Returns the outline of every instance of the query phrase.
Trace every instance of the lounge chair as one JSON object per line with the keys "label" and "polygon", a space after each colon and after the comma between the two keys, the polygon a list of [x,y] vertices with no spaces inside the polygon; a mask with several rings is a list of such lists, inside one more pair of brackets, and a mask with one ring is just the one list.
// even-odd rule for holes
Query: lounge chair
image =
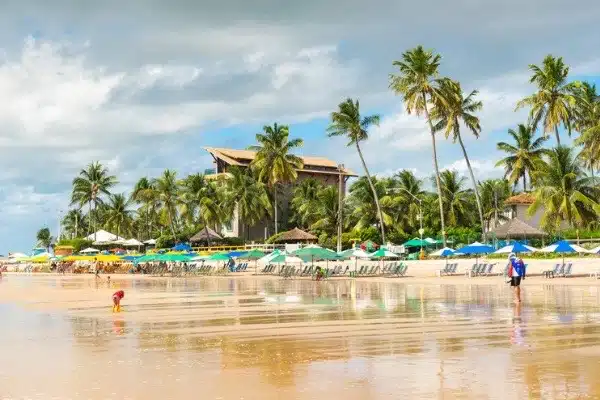
{"label": "lounge chair", "polygon": [[469,276],[470,277],[475,276],[478,269],[478,264],[473,264],[472,268],[470,270],[466,270],[465,272],[465,276]]}
{"label": "lounge chair", "polygon": [[560,263],[557,263],[554,268],[555,269],[543,271],[543,276],[547,278],[552,278],[557,275],[560,269],[561,265]]}
{"label": "lounge chair", "polygon": [[572,273],[572,263],[568,263],[561,275],[563,277],[569,277],[573,276]]}
{"label": "lounge chair", "polygon": [[565,270],[566,264],[562,264],[559,269],[553,277],[560,276],[562,276],[564,274]]}

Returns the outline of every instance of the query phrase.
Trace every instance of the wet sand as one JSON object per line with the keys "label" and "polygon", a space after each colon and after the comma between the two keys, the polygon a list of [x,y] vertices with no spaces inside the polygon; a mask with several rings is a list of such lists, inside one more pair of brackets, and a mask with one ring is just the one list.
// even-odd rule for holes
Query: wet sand
{"label": "wet sand", "polygon": [[[59,399],[363,399],[434,398],[453,399],[600,398],[600,287],[594,278],[553,279],[528,278],[523,285],[524,303],[518,307],[512,304],[510,290],[501,278],[426,277],[341,279],[320,282],[262,277],[151,278],[113,275],[110,288],[105,280],[98,282],[91,276],[73,276],[5,274],[0,283],[0,355],[0,398]],[[110,295],[119,288],[126,291],[122,313],[111,313]]]}

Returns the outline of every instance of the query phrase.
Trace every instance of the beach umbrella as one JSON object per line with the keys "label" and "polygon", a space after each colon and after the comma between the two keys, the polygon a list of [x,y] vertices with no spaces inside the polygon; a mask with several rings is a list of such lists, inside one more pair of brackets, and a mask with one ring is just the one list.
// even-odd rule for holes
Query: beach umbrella
{"label": "beach umbrella", "polygon": [[473,243],[456,250],[456,253],[467,255],[473,255],[486,254],[494,252],[494,248],[491,246],[477,242]]}
{"label": "beach umbrella", "polygon": [[79,252],[82,254],[97,253],[101,252],[99,250],[94,248],[89,247]]}
{"label": "beach umbrella", "polygon": [[596,254],[600,254],[600,246],[597,247],[588,251],[591,253]]}
{"label": "beach umbrella", "polygon": [[369,255],[369,258],[376,258],[380,259],[385,258],[396,258],[400,257],[397,254],[393,253],[382,247],[383,248],[381,248],[375,252]]}
{"label": "beach umbrella", "polygon": [[145,241],[142,243],[149,245],[156,245],[156,239],[150,239]]}
{"label": "beach umbrella", "polygon": [[445,247],[430,254],[430,256],[439,257],[447,257],[451,256],[455,254],[455,250],[451,249],[452,248]]}
{"label": "beach umbrella", "polygon": [[255,262],[255,276],[257,273],[257,268],[258,260],[264,257],[265,253],[259,250],[255,249],[252,250],[247,252],[238,257],[241,259],[250,260]]}
{"label": "beach umbrella", "polygon": [[303,263],[304,261],[300,258],[299,257],[287,254],[281,254],[277,256],[270,260],[270,262],[275,263],[286,263],[284,264],[291,263]]}
{"label": "beach umbrella", "polygon": [[207,258],[207,260],[212,261],[228,261],[230,258],[227,254],[223,253],[215,253]]}
{"label": "beach umbrella", "polygon": [[518,242],[514,243],[506,246],[494,252],[494,254],[500,254],[519,253],[523,253],[539,251],[536,248],[522,244]]}
{"label": "beach umbrella", "polygon": [[344,251],[340,253],[337,253],[343,258],[369,258],[369,253],[368,253],[363,250],[359,248],[352,248],[354,249],[349,249]]}
{"label": "beach umbrella", "polygon": [[173,251],[186,251],[191,252],[192,250],[191,246],[188,244],[183,243],[179,243],[172,248]]}
{"label": "beach umbrella", "polygon": [[285,251],[282,251],[277,249],[272,252],[259,259],[258,262],[262,264],[268,264],[272,259],[281,254],[285,254]]}
{"label": "beach umbrella", "polygon": [[588,253],[587,250],[575,244],[572,244],[564,240],[562,240],[543,248],[539,250],[540,252],[553,253],[559,253],[563,254],[563,264],[564,262],[564,253]]}
{"label": "beach umbrella", "polygon": [[425,247],[433,245],[434,244],[430,243],[427,239],[422,240],[418,238],[414,238],[404,243],[403,244],[404,247]]}
{"label": "beach umbrella", "polygon": [[229,255],[227,256],[234,258],[234,257],[237,258],[247,253],[244,251],[232,251],[226,254]]}

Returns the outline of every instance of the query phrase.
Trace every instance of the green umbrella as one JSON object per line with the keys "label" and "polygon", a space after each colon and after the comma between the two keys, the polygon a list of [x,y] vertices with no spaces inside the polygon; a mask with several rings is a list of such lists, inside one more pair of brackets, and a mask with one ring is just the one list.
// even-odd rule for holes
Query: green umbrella
{"label": "green umbrella", "polygon": [[267,254],[259,250],[254,249],[238,257],[239,259],[252,260],[257,260],[265,256]]}
{"label": "green umbrella", "polygon": [[158,257],[159,262],[160,261],[175,262],[182,262],[189,261],[192,257],[187,255],[181,254],[164,254]]}
{"label": "green umbrella", "polygon": [[369,256],[371,257],[369,258],[395,258],[399,257],[398,255],[392,252],[391,252],[384,248],[381,248]]}
{"label": "green umbrella", "polygon": [[425,247],[430,246],[433,244],[425,240],[417,239],[419,238],[414,238],[404,243],[403,246],[408,247]]}
{"label": "green umbrella", "polygon": [[328,249],[317,247],[308,247],[300,249],[293,252],[292,254],[298,257],[305,258],[328,260],[338,259],[340,257],[333,251]]}
{"label": "green umbrella", "polygon": [[134,260],[135,265],[136,264],[142,262],[150,262],[155,261],[157,260],[159,255],[157,254],[147,254]]}
{"label": "green umbrella", "polygon": [[227,261],[231,258],[229,256],[223,253],[216,253],[212,255],[206,260],[213,261]]}

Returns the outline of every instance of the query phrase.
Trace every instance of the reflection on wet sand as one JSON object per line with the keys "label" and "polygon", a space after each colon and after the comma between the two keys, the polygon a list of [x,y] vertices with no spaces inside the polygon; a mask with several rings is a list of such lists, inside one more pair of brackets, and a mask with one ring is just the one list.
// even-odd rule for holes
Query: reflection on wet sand
{"label": "reflection on wet sand", "polygon": [[[494,398],[501,399],[599,397],[600,316],[598,287],[524,285],[522,305],[513,305],[509,288],[503,285],[431,285],[348,281],[322,282],[214,278],[206,279],[113,279],[110,285],[83,277],[9,276],[0,283],[0,317],[3,323],[0,353],[13,363],[0,363],[0,395],[9,398],[199,398],[215,398],[308,399],[329,397],[351,399],[409,398]],[[111,314],[110,294],[118,288],[126,291],[123,313]]]}

